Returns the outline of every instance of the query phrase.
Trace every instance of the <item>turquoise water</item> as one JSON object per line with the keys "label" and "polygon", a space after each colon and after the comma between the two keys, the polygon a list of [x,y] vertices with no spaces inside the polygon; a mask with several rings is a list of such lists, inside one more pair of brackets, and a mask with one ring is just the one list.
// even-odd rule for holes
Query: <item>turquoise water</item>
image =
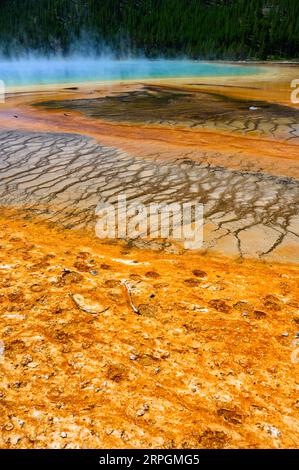
{"label": "turquoise water", "polygon": [[65,58],[51,58],[47,59],[41,57],[6,60],[0,59],[0,78],[6,86],[29,85],[59,83],[71,83],[102,80],[116,80],[179,77],[222,76],[250,75],[258,72],[259,68],[252,66],[228,65],[187,60],[164,60],[134,59],[118,60],[110,58],[92,58],[76,56]]}

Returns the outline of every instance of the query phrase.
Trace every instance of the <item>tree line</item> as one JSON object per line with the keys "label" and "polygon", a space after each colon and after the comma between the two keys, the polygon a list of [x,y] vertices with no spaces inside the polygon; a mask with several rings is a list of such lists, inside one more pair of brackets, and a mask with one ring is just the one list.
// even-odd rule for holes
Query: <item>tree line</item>
{"label": "tree line", "polygon": [[13,55],[29,51],[34,51],[45,54],[56,53],[67,54],[77,48],[101,53],[107,48],[113,50],[118,57],[130,54],[144,54],[149,57],[165,56],[172,57],[183,55],[193,58],[220,59],[299,59],[299,0],[294,0],[0,0],[0,47],[2,54]]}

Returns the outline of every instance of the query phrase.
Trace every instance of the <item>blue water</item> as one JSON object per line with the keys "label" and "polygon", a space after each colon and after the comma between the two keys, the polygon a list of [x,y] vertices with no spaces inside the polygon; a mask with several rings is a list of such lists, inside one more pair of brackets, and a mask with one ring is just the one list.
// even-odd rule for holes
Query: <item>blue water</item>
{"label": "blue water", "polygon": [[8,60],[0,59],[0,80],[4,81],[6,86],[85,82],[89,81],[138,79],[180,77],[225,76],[248,75],[258,73],[259,68],[252,66],[229,65],[187,60],[164,60],[134,59],[118,60],[111,58],[94,58],[79,56],[64,58],[44,58],[38,57]]}

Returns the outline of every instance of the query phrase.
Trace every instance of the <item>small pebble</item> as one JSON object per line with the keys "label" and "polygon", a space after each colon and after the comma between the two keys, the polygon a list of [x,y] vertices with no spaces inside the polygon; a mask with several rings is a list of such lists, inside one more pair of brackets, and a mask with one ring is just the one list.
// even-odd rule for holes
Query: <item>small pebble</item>
{"label": "small pebble", "polygon": [[285,332],[283,333],[282,334],[283,337],[288,337],[289,335],[289,333],[287,332]]}
{"label": "small pebble", "polygon": [[66,432],[62,432],[61,435],[62,438],[66,438],[67,437],[67,433]]}

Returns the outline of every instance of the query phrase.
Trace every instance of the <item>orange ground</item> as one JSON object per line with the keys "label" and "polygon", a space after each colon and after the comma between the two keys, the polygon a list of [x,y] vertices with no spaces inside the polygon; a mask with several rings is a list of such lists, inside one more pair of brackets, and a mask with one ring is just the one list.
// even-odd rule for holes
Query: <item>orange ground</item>
{"label": "orange ground", "polygon": [[[298,265],[274,264],[216,256],[206,256],[190,252],[181,254],[140,250],[117,244],[103,244],[82,232],[61,230],[13,210],[2,209],[0,219],[0,408],[0,448],[283,448],[298,447],[299,437],[298,364],[297,359],[299,322]],[[74,97],[74,92],[43,91],[41,95],[11,95],[0,111],[0,124],[2,128],[85,133],[94,137],[106,145],[112,145],[142,157],[158,149],[163,158],[179,154],[183,148],[219,150],[219,160],[212,163],[242,169],[245,160],[250,157],[257,170],[295,177],[299,175],[297,144],[216,132],[158,128],[139,125],[115,124],[88,119],[71,112],[69,117],[29,107],[32,101]],[[252,97],[287,104],[290,78],[296,78],[296,71],[287,69],[283,79],[269,84],[267,77],[259,82],[247,77],[251,91],[238,87],[224,89],[215,78],[215,89],[235,96]],[[76,96],[86,96],[95,90],[86,88]],[[129,89],[133,84],[117,86],[114,91]],[[132,291],[130,298],[125,281]],[[140,313],[133,312],[132,303]]]}

